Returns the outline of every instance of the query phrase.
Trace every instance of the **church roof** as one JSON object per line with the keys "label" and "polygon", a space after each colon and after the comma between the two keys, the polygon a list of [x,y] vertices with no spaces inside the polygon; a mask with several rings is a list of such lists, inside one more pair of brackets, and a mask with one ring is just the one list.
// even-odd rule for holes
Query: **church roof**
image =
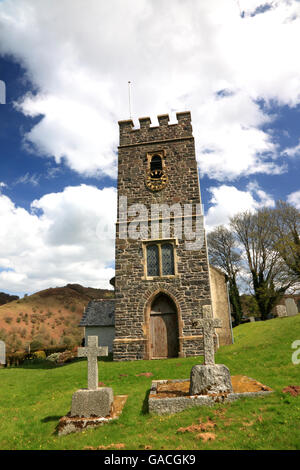
{"label": "church roof", "polygon": [[103,299],[101,300],[93,300],[89,302],[84,312],[81,320],[79,326],[115,326],[115,319],[114,315],[115,307],[115,299]]}

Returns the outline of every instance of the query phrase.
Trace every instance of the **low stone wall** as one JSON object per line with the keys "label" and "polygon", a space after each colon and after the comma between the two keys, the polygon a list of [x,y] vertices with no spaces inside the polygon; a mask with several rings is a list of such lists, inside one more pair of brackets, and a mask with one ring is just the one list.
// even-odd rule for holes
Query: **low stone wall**
{"label": "low stone wall", "polygon": [[272,391],[246,392],[242,393],[231,393],[218,396],[200,395],[169,398],[156,398],[157,390],[158,385],[167,383],[168,382],[189,382],[191,379],[186,379],[182,380],[174,380],[170,381],[166,380],[154,381],[152,383],[148,404],[149,409],[149,413],[162,415],[163,414],[170,414],[180,412],[186,409],[199,406],[212,406],[219,403],[231,402],[243,397],[253,397],[264,396],[274,392]]}

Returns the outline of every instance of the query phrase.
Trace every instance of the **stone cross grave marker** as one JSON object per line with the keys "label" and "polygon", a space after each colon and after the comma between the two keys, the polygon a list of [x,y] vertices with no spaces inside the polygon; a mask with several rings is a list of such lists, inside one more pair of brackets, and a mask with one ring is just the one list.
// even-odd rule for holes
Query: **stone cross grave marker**
{"label": "stone cross grave marker", "polygon": [[222,320],[212,317],[211,306],[207,305],[208,306],[203,306],[203,319],[198,320],[197,325],[203,329],[204,356],[204,365],[215,365],[214,350],[214,328],[222,328]]}
{"label": "stone cross grave marker", "polygon": [[78,347],[78,357],[87,357],[88,363],[88,390],[96,390],[98,387],[98,363],[97,358],[99,357],[108,356],[108,346],[102,347],[98,347],[98,336],[88,336],[88,347]]}
{"label": "stone cross grave marker", "polygon": [[6,346],[4,341],[0,340],[0,364],[3,364],[3,366],[6,362]]}

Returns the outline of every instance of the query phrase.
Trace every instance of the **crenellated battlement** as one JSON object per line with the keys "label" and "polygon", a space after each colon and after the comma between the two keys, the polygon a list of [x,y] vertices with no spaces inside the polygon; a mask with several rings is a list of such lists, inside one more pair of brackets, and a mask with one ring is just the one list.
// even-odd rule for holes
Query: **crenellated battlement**
{"label": "crenellated battlement", "polygon": [[169,124],[169,114],[164,114],[157,116],[159,124],[160,125],[151,127],[151,121],[150,117],[143,117],[139,118],[140,128],[135,129],[134,124],[132,120],[124,120],[118,122],[120,131],[120,146],[127,146],[164,140],[170,140],[184,138],[191,138],[192,136],[191,113],[188,111],[176,113],[177,120],[178,122],[174,124]]}

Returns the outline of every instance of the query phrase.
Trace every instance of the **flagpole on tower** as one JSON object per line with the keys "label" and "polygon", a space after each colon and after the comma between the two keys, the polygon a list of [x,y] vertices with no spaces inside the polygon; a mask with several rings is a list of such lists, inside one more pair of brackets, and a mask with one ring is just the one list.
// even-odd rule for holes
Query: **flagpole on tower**
{"label": "flagpole on tower", "polygon": [[129,107],[129,111],[130,119],[132,119],[131,106],[131,81],[128,81],[128,91]]}

